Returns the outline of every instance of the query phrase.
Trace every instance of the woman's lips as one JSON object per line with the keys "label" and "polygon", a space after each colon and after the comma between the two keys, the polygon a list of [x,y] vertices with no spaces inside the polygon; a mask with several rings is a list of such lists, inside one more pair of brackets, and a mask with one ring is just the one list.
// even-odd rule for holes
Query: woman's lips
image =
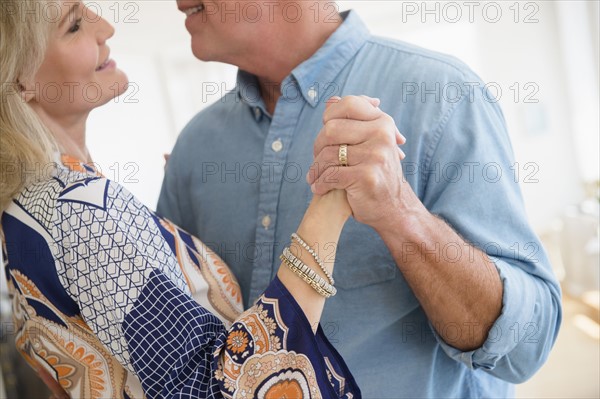
{"label": "woman's lips", "polygon": [[97,73],[99,71],[103,71],[108,69],[112,69],[117,66],[115,61],[111,59],[107,59],[101,66],[96,69]]}

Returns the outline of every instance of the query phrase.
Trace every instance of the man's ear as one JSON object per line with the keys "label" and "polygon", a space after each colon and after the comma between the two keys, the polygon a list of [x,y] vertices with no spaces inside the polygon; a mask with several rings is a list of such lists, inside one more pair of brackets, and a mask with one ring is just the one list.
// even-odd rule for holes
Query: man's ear
{"label": "man's ear", "polygon": [[35,84],[32,82],[17,80],[17,86],[21,97],[23,101],[27,103],[34,99],[36,93],[35,88]]}

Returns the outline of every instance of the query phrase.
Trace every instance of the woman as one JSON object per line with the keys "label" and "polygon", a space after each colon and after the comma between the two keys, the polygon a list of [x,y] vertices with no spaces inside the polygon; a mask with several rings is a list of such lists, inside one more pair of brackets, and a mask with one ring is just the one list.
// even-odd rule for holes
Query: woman
{"label": "woman", "polygon": [[[242,313],[240,288],[225,264],[202,243],[152,212],[121,186],[102,177],[93,167],[85,141],[85,124],[90,111],[126,91],[127,79],[110,58],[106,40],[113,35],[113,28],[78,1],[2,0],[0,70],[3,106],[0,115],[2,182],[0,198],[5,266],[17,328],[17,348],[57,396],[101,398],[166,397],[263,397],[267,398],[360,397],[360,392],[342,359],[317,326],[326,298],[336,293],[331,275],[335,253],[322,253],[325,263],[317,256],[315,243],[336,243],[350,210],[343,191],[313,199],[289,247],[282,255],[282,265],[273,281],[253,307]],[[60,18],[42,18],[26,10],[49,10],[52,5]],[[97,89],[99,99],[90,103],[89,88]]]}

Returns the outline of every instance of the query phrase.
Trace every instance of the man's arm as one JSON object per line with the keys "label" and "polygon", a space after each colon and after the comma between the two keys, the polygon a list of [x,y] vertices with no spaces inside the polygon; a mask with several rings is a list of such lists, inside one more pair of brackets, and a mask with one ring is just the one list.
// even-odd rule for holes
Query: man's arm
{"label": "man's arm", "polygon": [[427,211],[407,185],[405,189],[407,197],[414,197],[413,201],[414,207],[410,210],[399,206],[386,222],[378,225],[378,232],[390,250],[395,261],[426,313],[432,325],[444,341],[456,348],[464,351],[476,349],[483,345],[493,324],[501,313],[503,288],[497,269],[486,254],[468,243],[445,222]]}
{"label": "man's arm", "polygon": [[[527,223],[518,186],[509,174],[512,156],[505,132],[501,113],[494,104],[483,103],[480,97],[456,105],[440,130],[440,137],[429,158],[429,165],[418,165],[428,170],[453,163],[462,167],[479,165],[478,175],[464,172],[461,177],[426,182],[421,200],[404,179],[398,159],[393,119],[383,113],[376,121],[368,122],[366,116],[354,113],[355,101],[362,101],[357,97],[343,99],[325,115],[325,125],[315,144],[315,165],[337,163],[335,148],[350,139],[348,150],[349,167],[315,171],[307,178],[316,193],[321,194],[332,188],[346,188],[355,219],[373,227],[387,244],[399,268],[423,307],[444,349],[450,356],[472,368],[481,367],[506,380],[519,381],[528,377],[543,363],[556,336],[560,319],[560,293],[543,250],[532,253],[531,246],[542,248]],[[497,180],[488,165],[505,172],[504,179]]]}

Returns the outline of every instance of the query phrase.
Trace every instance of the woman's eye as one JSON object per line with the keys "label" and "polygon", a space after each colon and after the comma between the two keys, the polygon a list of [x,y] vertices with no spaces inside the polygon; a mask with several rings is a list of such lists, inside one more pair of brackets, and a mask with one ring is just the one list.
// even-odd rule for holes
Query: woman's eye
{"label": "woman's eye", "polygon": [[77,19],[71,27],[68,32],[70,33],[74,33],[78,31],[80,29],[82,20],[80,17],[79,19]]}

